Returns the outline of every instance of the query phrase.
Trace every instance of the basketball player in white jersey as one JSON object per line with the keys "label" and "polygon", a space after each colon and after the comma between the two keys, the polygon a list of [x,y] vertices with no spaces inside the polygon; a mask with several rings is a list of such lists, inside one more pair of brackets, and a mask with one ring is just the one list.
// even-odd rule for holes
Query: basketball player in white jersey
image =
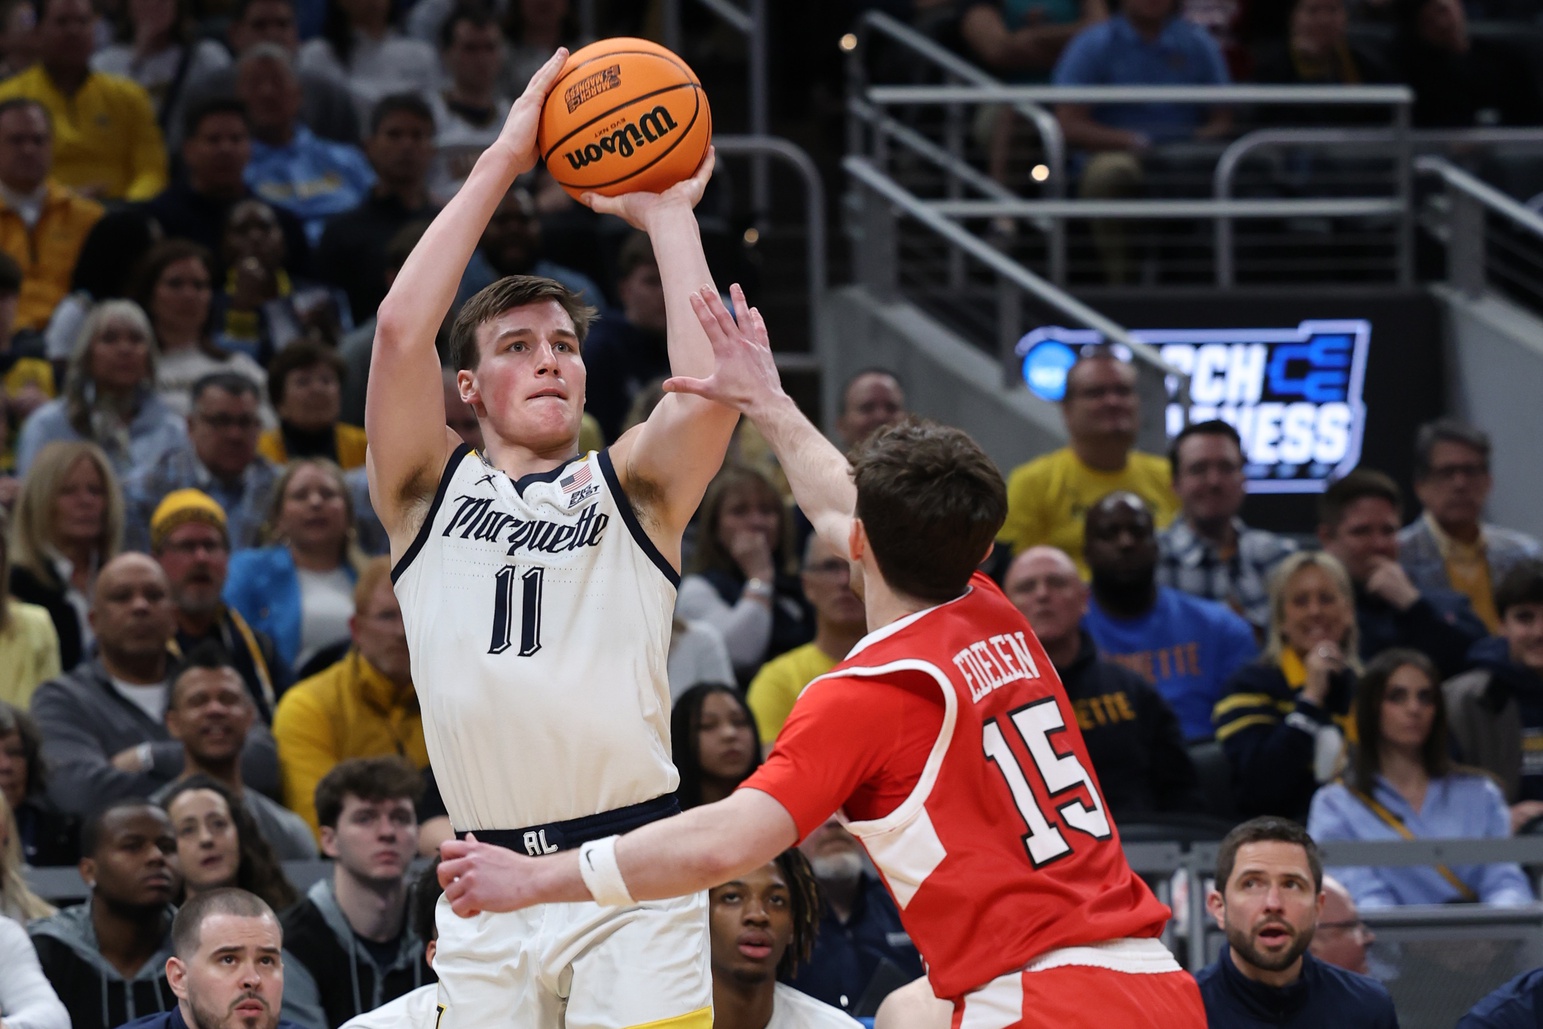
{"label": "basketball player in white jersey", "polygon": [[[371,496],[387,530],[431,761],[457,834],[532,854],[570,849],[671,814],[678,779],[670,757],[666,665],[683,530],[722,461],[737,414],[699,397],[668,396],[647,420],[601,452],[577,453],[586,382],[581,343],[593,310],[553,281],[529,277],[506,277],[467,302],[453,327],[451,347],[460,395],[476,411],[486,448],[474,451],[447,428],[434,338],[484,227],[516,176],[535,166],[538,113],[566,55],[561,50],[534,76],[492,145],[409,257],[379,311],[366,408]],[[438,910],[441,1029],[710,1027],[711,995],[705,895],[618,909],[583,903],[460,918],[442,904]],[[707,375],[715,360],[688,297],[710,279],[693,210],[711,172],[711,154],[693,178],[660,193],[586,199],[598,211],[616,214],[651,236],[668,299],[668,351],[675,374]]]}

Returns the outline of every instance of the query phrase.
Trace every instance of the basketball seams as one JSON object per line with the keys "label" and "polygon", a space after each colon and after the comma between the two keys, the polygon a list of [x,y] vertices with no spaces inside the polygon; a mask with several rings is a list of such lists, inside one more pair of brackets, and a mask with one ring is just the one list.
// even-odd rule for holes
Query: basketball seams
{"label": "basketball seams", "polygon": [[614,185],[639,176],[666,158],[682,143],[688,138],[700,115],[702,107],[699,101],[690,121],[686,125],[684,131],[664,150],[646,164],[631,171],[627,174],[615,179],[581,187],[574,184],[573,188],[594,191]]}
{"label": "basketball seams", "polygon": [[693,70],[672,53],[643,50],[615,50],[586,58],[578,64],[562,72],[560,77],[553,87],[553,91],[559,89],[565,80],[591,64],[626,56],[639,56],[655,58],[675,66],[693,83],[700,86],[700,82]]}
{"label": "basketball seams", "polygon": [[693,89],[694,109],[689,126],[694,124],[701,107],[703,91],[699,85],[692,83],[674,83],[651,92],[628,98],[625,102],[596,115],[582,125],[554,142],[542,155],[543,162],[548,161],[554,153],[558,152],[565,143],[589,129],[596,123],[632,106],[669,92],[685,89]]}

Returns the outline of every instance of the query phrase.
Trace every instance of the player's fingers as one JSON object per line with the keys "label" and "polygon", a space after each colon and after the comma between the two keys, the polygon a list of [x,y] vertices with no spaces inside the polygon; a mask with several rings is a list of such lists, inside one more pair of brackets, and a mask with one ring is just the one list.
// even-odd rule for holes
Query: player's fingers
{"label": "player's fingers", "polygon": [[715,167],[715,147],[709,146],[701,162],[691,177],[692,184],[698,190],[704,189],[711,177]]}
{"label": "player's fingers", "polygon": [[733,283],[730,287],[730,294],[736,324],[743,333],[747,327],[749,305],[740,283]]}
{"label": "player's fingers", "polygon": [[664,381],[661,388],[667,393],[677,393],[701,396],[708,396],[711,379],[697,379],[686,377],[672,377]]}
{"label": "player's fingers", "polygon": [[733,325],[732,318],[720,319],[716,308],[721,309],[722,304],[716,293],[709,287],[704,288],[689,295],[691,306],[715,351],[722,349],[732,340]]}
{"label": "player's fingers", "polygon": [[557,78],[569,54],[568,49],[560,46],[531,78],[522,97],[528,96],[543,99]]}
{"label": "player's fingers", "polygon": [[747,328],[747,335],[756,343],[769,349],[770,347],[768,331],[761,313],[757,307],[750,307],[749,312],[749,324]]}
{"label": "player's fingers", "polygon": [[732,316],[716,290],[709,286],[704,286],[698,293],[703,303],[716,321],[719,329],[727,339],[731,339],[740,334]]}

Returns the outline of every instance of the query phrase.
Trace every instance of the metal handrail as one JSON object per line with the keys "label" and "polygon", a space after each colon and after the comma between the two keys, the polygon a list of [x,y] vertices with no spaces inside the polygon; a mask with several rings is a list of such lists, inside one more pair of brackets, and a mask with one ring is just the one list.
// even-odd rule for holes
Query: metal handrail
{"label": "metal handrail", "polygon": [[1279,105],[1380,106],[1392,108],[1412,103],[1412,90],[1403,86],[1218,85],[1212,86],[1171,85],[1152,86],[1096,85],[999,84],[990,86],[974,85],[870,86],[865,93],[875,105],[973,103],[1011,103],[1016,101],[1057,104],[1105,104],[1190,103],[1214,106],[1255,105]]}
{"label": "metal handrail", "polygon": [[1419,172],[1439,175],[1451,187],[1472,197],[1487,208],[1538,235],[1543,238],[1543,217],[1497,189],[1440,157],[1432,156],[1423,156],[1416,159],[1415,166]]}
{"label": "metal handrail", "polygon": [[985,218],[998,216],[1181,219],[1215,217],[1240,218],[1274,218],[1313,215],[1331,217],[1348,217],[1400,213],[1404,207],[1397,198],[1322,198],[1164,199],[1159,202],[1148,200],[921,200],[936,213],[963,218]]}

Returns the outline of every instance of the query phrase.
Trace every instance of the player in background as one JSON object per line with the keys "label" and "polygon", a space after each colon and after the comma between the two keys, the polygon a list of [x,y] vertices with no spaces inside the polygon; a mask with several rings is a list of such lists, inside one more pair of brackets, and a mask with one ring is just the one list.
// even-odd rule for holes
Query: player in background
{"label": "player in background", "polygon": [[716,370],[706,380],[672,377],[666,389],[714,398],[747,414],[773,447],[816,531],[857,565],[871,632],[834,671],[814,681],[800,698],[768,761],[729,798],[567,855],[530,859],[470,842],[446,842],[439,874],[455,911],[509,910],[557,900],[619,905],[694,890],[758,866],[817,827],[837,808],[876,863],[922,956],[935,994],[954,1002],[954,1025],[990,1029],[1033,1025],[1199,1027],[1206,1022],[1197,987],[1157,939],[1170,913],[1128,867],[1099,791],[1068,700],[1029,625],[994,584],[978,571],[1006,514],[1005,485],[989,458],[962,431],[911,423],[881,430],[856,450],[851,467],[782,393],[761,320],[734,289],[738,326],[716,297],[700,293],[692,300],[715,348]]}
{"label": "player in background", "polygon": [[[540,854],[575,847],[678,811],[668,735],[669,703],[666,663],[684,528],[721,463],[738,413],[696,396],[668,396],[646,421],[600,452],[577,453],[586,379],[581,344],[593,309],[553,281],[521,275],[501,279],[466,302],[451,331],[457,391],[476,413],[485,447],[475,451],[447,427],[435,337],[483,229],[517,175],[535,166],[538,113],[567,55],[561,49],[532,79],[501,131],[406,261],[379,312],[366,404],[371,499],[390,537],[394,588],[400,600],[430,758],[454,829],[492,844]],[[711,992],[705,894],[618,910],[590,904],[536,912],[457,917],[442,903],[437,918],[440,1029],[711,1026]],[[661,193],[585,198],[596,211],[618,215],[650,237],[666,288],[669,357],[677,374],[707,375],[715,360],[688,296],[711,281],[693,210],[713,169],[711,152],[693,177]]]}

